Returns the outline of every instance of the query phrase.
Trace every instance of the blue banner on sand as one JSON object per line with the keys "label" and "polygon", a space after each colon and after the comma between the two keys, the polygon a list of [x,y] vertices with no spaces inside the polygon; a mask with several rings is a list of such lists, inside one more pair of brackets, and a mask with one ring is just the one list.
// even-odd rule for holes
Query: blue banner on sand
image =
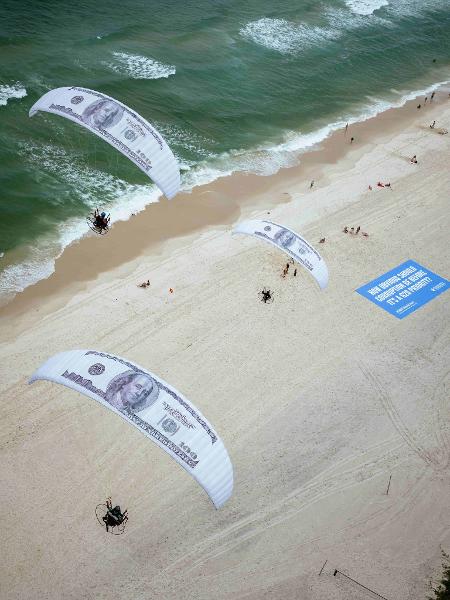
{"label": "blue banner on sand", "polygon": [[449,288],[450,282],[412,260],[409,260],[356,290],[360,294],[399,319],[404,318]]}

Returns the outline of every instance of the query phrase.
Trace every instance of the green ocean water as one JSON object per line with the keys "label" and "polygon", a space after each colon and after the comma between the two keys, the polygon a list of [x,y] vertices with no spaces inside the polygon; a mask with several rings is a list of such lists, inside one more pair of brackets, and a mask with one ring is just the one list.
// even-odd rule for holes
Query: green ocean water
{"label": "green ocean water", "polygon": [[53,1],[2,0],[0,12],[0,294],[13,294],[52,272],[54,260],[66,244],[86,234],[85,216],[95,205],[110,209],[113,219],[123,219],[158,199],[158,191],[138,168],[101,140],[61,117],[41,113],[30,119],[27,111],[40,96],[54,87],[77,85],[101,91],[132,107],[159,129],[180,161],[184,190],[238,169],[267,174],[301,159],[301,153],[328,135],[340,123],[357,120],[403,102],[408,95],[450,79],[450,5],[448,0],[306,0],[269,2],[265,0],[234,1],[124,0],[118,6],[104,0],[86,0],[71,4]]}

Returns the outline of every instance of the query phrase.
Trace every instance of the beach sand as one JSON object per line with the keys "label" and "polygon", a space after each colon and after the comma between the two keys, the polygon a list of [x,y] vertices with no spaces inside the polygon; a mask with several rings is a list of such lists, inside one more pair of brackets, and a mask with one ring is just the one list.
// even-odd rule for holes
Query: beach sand
{"label": "beach sand", "polygon": [[[340,574],[344,573],[390,600],[427,598],[429,581],[440,576],[441,548],[450,550],[449,296],[445,293],[400,321],[356,293],[355,289],[410,258],[449,279],[450,135],[440,135],[427,126],[433,121],[450,130],[449,90],[440,90],[435,103],[417,111],[417,100],[333,135],[320,149],[303,156],[301,165],[268,177],[236,174],[153,206],[125,223],[118,223],[105,238],[90,236],[69,247],[57,261],[55,275],[26,290],[1,310],[2,419],[0,426],[1,479],[0,498],[4,513],[0,594],[2,598],[174,599],[280,599],[343,600],[375,597]],[[74,348],[93,348],[129,358],[171,383],[200,408],[222,437],[234,466],[235,490],[223,509],[216,511],[200,487],[164,453],[132,427],[91,400],[64,387],[46,382],[26,385],[32,372],[53,353]],[[300,267],[297,277],[280,277],[286,258],[278,250],[251,237],[230,235],[233,224],[246,217],[271,219],[296,230],[320,250],[330,270],[329,286],[322,292],[308,273]],[[129,511],[130,519],[124,536],[108,536],[95,520],[94,507],[108,496]],[[257,297],[264,285],[274,291],[274,303],[265,306]],[[370,237],[344,235],[343,226],[360,226]],[[391,189],[376,187],[379,180],[392,183]],[[151,287],[143,290],[136,284],[150,279]],[[416,153],[418,165],[408,161]]]}

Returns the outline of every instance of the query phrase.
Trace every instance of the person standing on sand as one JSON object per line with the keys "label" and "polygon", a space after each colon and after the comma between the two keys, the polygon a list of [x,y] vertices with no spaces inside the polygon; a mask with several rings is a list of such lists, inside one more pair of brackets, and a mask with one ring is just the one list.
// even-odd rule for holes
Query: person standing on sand
{"label": "person standing on sand", "polygon": [[352,144],[354,140],[354,137],[351,137],[350,143]]}
{"label": "person standing on sand", "polygon": [[427,99],[429,98],[425,97],[424,104],[425,105],[427,101]]}
{"label": "person standing on sand", "polygon": [[358,226],[356,230],[356,234],[358,234],[360,230],[360,226]]}
{"label": "person standing on sand", "polygon": [[314,185],[314,180],[312,180],[310,184],[310,189],[312,189]]}
{"label": "person standing on sand", "polygon": [[433,91],[430,98],[430,102],[433,101],[434,95],[435,97],[435,92]]}
{"label": "person standing on sand", "polygon": [[348,122],[345,127],[345,136],[347,134],[348,130]]}
{"label": "person standing on sand", "polygon": [[434,129],[436,123],[435,119],[432,124],[430,126],[431,129]]}
{"label": "person standing on sand", "polygon": [[297,274],[297,269],[295,269],[294,272],[293,276],[294,275],[295,278]]}

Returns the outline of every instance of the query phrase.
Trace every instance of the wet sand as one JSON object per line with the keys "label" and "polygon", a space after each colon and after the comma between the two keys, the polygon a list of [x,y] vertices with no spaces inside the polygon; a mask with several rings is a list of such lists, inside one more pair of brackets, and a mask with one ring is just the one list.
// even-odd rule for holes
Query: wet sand
{"label": "wet sand", "polygon": [[[415,101],[333,135],[321,149],[304,155],[299,166],[268,177],[237,174],[150,207],[126,223],[118,223],[106,238],[89,237],[65,250],[52,277],[26,290],[1,311],[2,417],[0,424],[1,480],[0,497],[5,514],[0,582],[5,598],[179,599],[359,599],[365,592],[334,570],[343,572],[389,599],[426,598],[428,581],[440,575],[441,549],[450,550],[450,420],[448,406],[450,383],[450,298],[446,292],[401,321],[354,293],[356,288],[410,258],[449,279],[450,134],[442,136],[426,127],[433,120],[450,130],[450,104],[447,89],[434,105],[417,112]],[[235,491],[226,505],[217,512],[197,484],[164,453],[141,434],[95,402],[61,386],[42,381],[28,387],[27,378],[50,355],[71,348],[91,348],[123,356],[147,367],[179,389],[203,412],[221,435],[234,465]],[[245,217],[267,217],[296,230],[319,249],[329,268],[330,284],[323,292],[301,267],[296,277],[280,277],[286,258],[275,249],[250,237],[230,235],[233,222]],[[129,511],[130,519],[124,536],[108,536],[95,520],[94,507],[108,496]],[[257,297],[264,285],[274,291],[274,303],[265,306]],[[345,235],[342,227],[359,225],[370,237]],[[143,290],[136,285],[149,278],[152,286]],[[377,181],[391,182],[391,189],[377,188]],[[416,153],[418,165],[408,160]]]}

